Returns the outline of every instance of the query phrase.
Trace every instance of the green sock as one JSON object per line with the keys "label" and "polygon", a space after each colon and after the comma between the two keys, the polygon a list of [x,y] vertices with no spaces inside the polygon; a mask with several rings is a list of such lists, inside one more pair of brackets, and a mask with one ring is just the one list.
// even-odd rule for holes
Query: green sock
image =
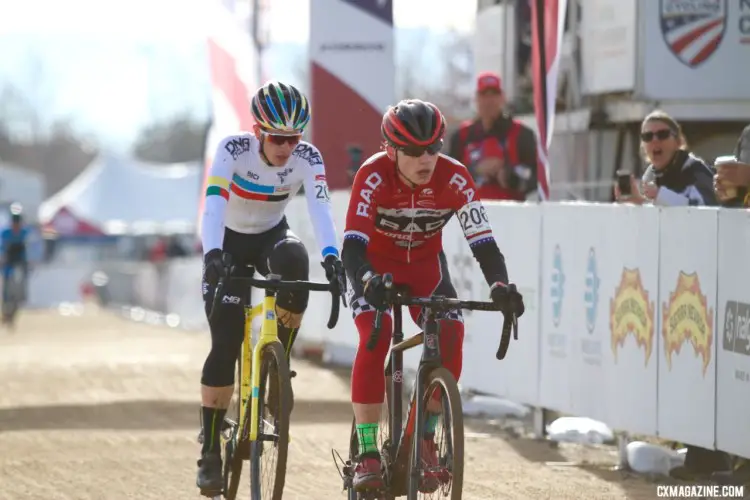
{"label": "green sock", "polygon": [[378,425],[377,423],[356,424],[359,446],[359,450],[360,454],[371,453],[378,453],[377,443]]}
{"label": "green sock", "polygon": [[431,413],[427,413],[425,425],[425,433],[426,437],[430,437],[434,435],[437,425],[439,418],[438,414]]}

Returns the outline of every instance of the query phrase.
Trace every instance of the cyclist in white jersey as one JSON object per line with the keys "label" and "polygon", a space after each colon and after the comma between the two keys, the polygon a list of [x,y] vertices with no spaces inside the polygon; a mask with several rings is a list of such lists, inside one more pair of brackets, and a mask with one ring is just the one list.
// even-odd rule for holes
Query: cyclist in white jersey
{"label": "cyclist in white jersey", "polygon": [[[292,85],[271,81],[258,90],[252,100],[252,111],[256,124],[253,132],[226,137],[218,147],[209,174],[202,223],[202,241],[204,254],[203,295],[207,311],[212,303],[217,282],[223,274],[222,253],[229,253],[239,273],[248,263],[264,276],[270,273],[278,274],[285,280],[309,280],[309,262],[307,250],[299,239],[289,228],[284,213],[285,208],[302,185],[327,277],[345,282],[339,255],[337,236],[332,214],[323,161],[318,149],[300,138],[310,119],[309,105],[305,96]],[[213,344],[204,366],[201,380],[203,445],[198,463],[197,485],[203,495],[212,497],[221,493],[222,483],[220,433],[222,424],[233,393],[235,366],[244,334],[243,286],[228,284],[209,322]],[[288,357],[308,301],[308,292],[278,292],[277,299],[278,333]]]}

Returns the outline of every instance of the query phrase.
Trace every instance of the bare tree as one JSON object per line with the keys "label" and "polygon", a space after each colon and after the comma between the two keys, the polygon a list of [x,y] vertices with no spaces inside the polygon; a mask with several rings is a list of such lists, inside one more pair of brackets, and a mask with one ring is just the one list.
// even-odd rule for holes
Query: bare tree
{"label": "bare tree", "polygon": [[[399,62],[397,87],[400,98],[414,97],[430,101],[437,105],[451,122],[471,116],[471,102],[473,75],[473,60],[471,40],[469,36],[454,31],[445,35],[440,45],[440,60],[443,66],[436,68],[424,68],[425,58],[424,48],[427,44],[426,36],[422,36],[422,43],[414,43],[411,47],[411,51]],[[427,79],[422,75],[431,75]]]}
{"label": "bare tree", "polygon": [[150,125],[141,132],[133,148],[135,156],[147,161],[166,163],[198,161],[203,160],[207,132],[209,126],[208,122],[199,122],[186,113],[170,119]]}
{"label": "bare tree", "polygon": [[33,170],[44,175],[48,194],[54,193],[69,183],[96,155],[96,147],[93,142],[83,137],[74,130],[71,119],[58,119],[45,126],[44,121],[50,119],[42,114],[38,106],[40,97],[30,95],[7,83],[0,92],[0,160]]}

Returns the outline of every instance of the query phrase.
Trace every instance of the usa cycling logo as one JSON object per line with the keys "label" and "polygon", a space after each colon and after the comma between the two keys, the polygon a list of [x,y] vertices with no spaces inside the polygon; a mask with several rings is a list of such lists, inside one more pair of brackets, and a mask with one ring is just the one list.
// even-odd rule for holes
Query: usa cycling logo
{"label": "usa cycling logo", "polygon": [[562,253],[559,244],[555,246],[553,257],[550,293],[552,309],[552,317],[554,326],[558,327],[560,323],[562,312],[562,307],[564,291],[565,277],[563,271]]}
{"label": "usa cycling logo", "polygon": [[727,16],[727,0],[660,0],[660,24],[662,33],[669,49],[681,62],[691,68],[695,68],[707,60],[716,52],[726,32]]}
{"label": "usa cycling logo", "polygon": [[586,270],[585,283],[584,302],[586,309],[586,326],[589,333],[593,334],[596,324],[599,297],[600,279],[597,270],[597,263],[595,251],[593,247],[591,247],[588,254]]}

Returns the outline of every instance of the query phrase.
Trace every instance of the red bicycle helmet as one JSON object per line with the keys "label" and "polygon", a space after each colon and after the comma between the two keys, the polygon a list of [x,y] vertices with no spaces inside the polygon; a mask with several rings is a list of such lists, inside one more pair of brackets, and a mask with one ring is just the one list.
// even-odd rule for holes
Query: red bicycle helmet
{"label": "red bicycle helmet", "polygon": [[416,99],[401,100],[396,106],[390,107],[383,117],[381,127],[381,131],[383,138],[388,145],[396,149],[415,148],[428,148],[441,142],[445,133],[445,119],[441,112],[434,104]]}

